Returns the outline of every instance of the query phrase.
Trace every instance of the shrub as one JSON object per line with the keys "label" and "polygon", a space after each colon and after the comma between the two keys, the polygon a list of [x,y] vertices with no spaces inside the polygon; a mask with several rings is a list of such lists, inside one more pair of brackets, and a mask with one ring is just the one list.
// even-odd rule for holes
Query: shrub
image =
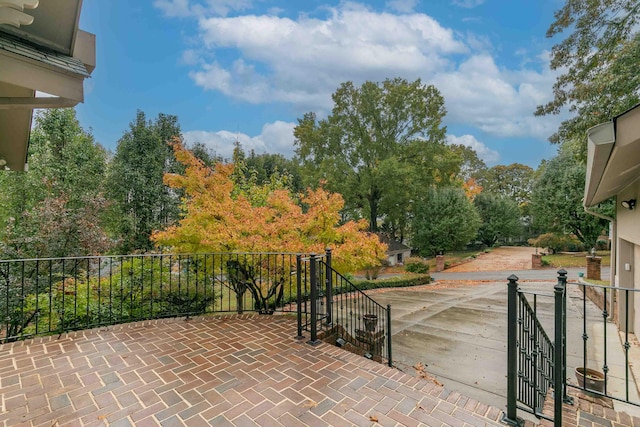
{"label": "shrub", "polygon": [[405,264],[405,271],[413,273],[424,274],[429,273],[429,266],[426,260],[416,257],[411,257],[406,260],[404,264]]}
{"label": "shrub", "polygon": [[544,248],[548,249],[552,253],[563,251],[575,252],[584,250],[584,246],[575,236],[553,233],[541,234],[538,238],[528,240],[532,246]]}
{"label": "shrub", "polygon": [[173,270],[167,265],[154,275],[148,270],[149,264],[144,266],[141,259],[133,259],[123,263],[113,276],[100,278],[92,277],[87,280],[85,274],[81,272],[53,283],[48,291],[26,295],[23,306],[16,308],[16,312],[22,313],[24,335],[81,329],[101,325],[121,323],[138,320],[205,313],[214,303],[214,293],[201,285],[204,278],[202,272],[196,272],[191,276]]}
{"label": "shrub", "polygon": [[[353,282],[355,286],[361,290],[377,289],[382,288],[409,287],[430,284],[431,278],[429,275],[420,275],[422,276],[406,277],[397,277],[372,281],[365,280]],[[337,291],[337,288],[334,293]]]}

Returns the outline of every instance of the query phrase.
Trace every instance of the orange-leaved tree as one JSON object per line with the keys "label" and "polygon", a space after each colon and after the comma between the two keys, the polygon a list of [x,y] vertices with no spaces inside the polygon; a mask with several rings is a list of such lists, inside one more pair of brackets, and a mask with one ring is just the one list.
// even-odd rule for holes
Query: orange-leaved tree
{"label": "orange-leaved tree", "polygon": [[[291,193],[281,186],[268,184],[250,192],[237,190],[232,179],[233,164],[219,164],[212,170],[191,154],[177,139],[172,144],[177,160],[185,166],[185,174],[165,174],[165,183],[171,187],[183,189],[185,193],[182,207],[183,216],[178,224],[153,234],[152,239],[156,244],[180,253],[225,252],[268,252],[323,253],[326,248],[333,248],[333,265],[338,271],[350,272],[366,267],[379,265],[386,249],[377,236],[366,232],[368,225],[365,220],[340,223],[340,212],[344,203],[341,195],[327,192],[324,188],[310,189],[296,201]],[[264,295],[281,297],[277,288],[279,280],[266,286],[266,294],[262,293],[264,286],[247,277],[257,270],[257,266],[235,266],[242,269],[242,277],[249,280],[246,284],[257,300],[265,300]],[[244,290],[245,286],[234,286],[234,290]],[[266,193],[266,197],[252,195]]]}

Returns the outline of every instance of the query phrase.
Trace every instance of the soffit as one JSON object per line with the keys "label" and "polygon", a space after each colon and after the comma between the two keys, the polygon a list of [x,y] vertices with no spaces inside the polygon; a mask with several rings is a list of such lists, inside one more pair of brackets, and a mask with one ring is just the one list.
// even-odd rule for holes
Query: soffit
{"label": "soffit", "polygon": [[[585,189],[585,206],[593,206],[617,194],[640,178],[640,104],[630,110],[613,119],[613,120],[590,129],[588,133],[588,141],[589,147],[587,164],[588,168]],[[602,136],[604,132],[612,132],[613,141],[607,141],[607,137]]]}
{"label": "soffit", "polygon": [[34,21],[28,25],[22,25],[17,28],[10,25],[0,25],[0,31],[13,34],[22,39],[28,40],[36,45],[48,48],[60,53],[71,56],[73,53],[81,8],[83,0],[40,0],[38,6],[34,9],[24,9],[22,13],[32,16]]}
{"label": "soffit", "polygon": [[[31,125],[32,115],[32,110],[28,109],[0,109],[0,157],[7,161],[6,166],[12,170],[23,170],[27,157],[28,143]],[[0,82],[0,93],[7,96],[18,97],[34,97],[34,91],[29,89],[13,86]]]}

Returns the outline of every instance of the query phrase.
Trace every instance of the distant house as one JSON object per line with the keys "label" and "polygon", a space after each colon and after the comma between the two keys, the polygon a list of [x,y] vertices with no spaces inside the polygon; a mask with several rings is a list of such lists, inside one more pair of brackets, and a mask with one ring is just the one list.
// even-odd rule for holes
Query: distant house
{"label": "distant house", "polygon": [[411,256],[411,248],[396,240],[388,237],[382,234],[379,234],[380,241],[388,246],[387,252],[386,253],[387,257],[388,265],[393,266],[398,264],[401,265]]}
{"label": "distant house", "polygon": [[77,29],[83,0],[0,0],[0,169],[25,170],[33,109],[71,107],[84,101],[84,80],[89,77],[95,66],[95,35]]}
{"label": "distant house", "polygon": [[[623,288],[640,289],[640,210],[636,203],[640,197],[640,104],[607,122],[591,128],[588,132],[588,153],[584,205],[587,209],[613,197],[616,198],[616,219],[611,221],[611,230],[612,250],[611,257],[612,283]],[[640,297],[621,292],[618,299],[619,318],[624,319],[628,306],[629,322],[629,332],[640,333]],[[626,322],[622,322],[619,326],[622,331]]]}

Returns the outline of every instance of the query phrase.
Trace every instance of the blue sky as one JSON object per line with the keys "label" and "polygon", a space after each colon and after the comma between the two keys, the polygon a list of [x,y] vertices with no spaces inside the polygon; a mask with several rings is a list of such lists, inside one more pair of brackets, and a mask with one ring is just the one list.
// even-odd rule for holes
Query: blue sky
{"label": "blue sky", "polygon": [[85,103],[76,107],[82,127],[91,128],[98,142],[113,150],[140,108],[150,119],[161,113],[177,115],[187,142],[201,141],[225,157],[231,154],[233,141],[238,137],[245,149],[291,156],[294,151],[292,130],[298,117],[311,110],[324,118],[332,109],[331,94],[343,81],[377,81],[398,77],[434,84],[444,96],[448,113],[445,119],[448,141],[472,146],[489,166],[517,162],[537,167],[541,159],[554,156],[557,148],[546,142],[563,117],[533,117],[535,106],[550,100],[556,75],[548,66],[548,55],[555,40],[545,39],[545,33],[561,0],[402,0],[351,2],[324,0],[165,0],[133,1],[118,0],[84,0],[80,28],[97,35],[97,67],[85,84]]}

